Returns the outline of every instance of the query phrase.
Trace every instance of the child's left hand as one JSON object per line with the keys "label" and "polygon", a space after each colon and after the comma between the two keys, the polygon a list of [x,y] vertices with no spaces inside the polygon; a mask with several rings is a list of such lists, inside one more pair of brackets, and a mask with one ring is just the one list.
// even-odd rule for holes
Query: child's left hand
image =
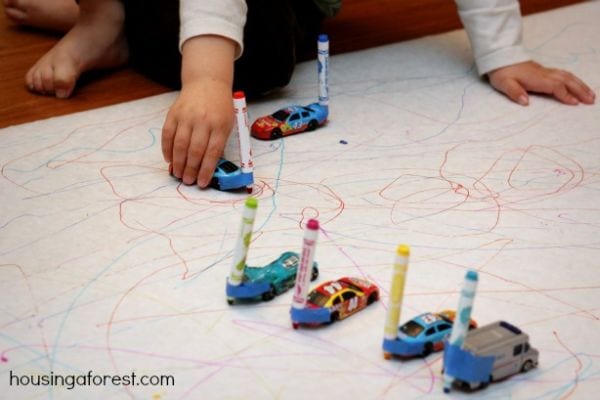
{"label": "child's left hand", "polygon": [[579,78],[567,71],[545,67],[533,61],[520,63],[499,68],[488,73],[489,81],[494,88],[503,93],[512,100],[524,106],[529,104],[528,92],[543,93],[554,97],[563,103],[571,105],[576,105],[580,103],[593,104],[595,100],[595,93]]}

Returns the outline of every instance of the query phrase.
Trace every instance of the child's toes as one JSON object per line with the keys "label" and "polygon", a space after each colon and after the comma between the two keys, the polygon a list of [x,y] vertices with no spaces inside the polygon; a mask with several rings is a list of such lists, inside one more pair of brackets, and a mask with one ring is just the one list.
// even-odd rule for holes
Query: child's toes
{"label": "child's toes", "polygon": [[53,91],[58,98],[68,98],[72,93],[79,75],[79,73],[73,64],[67,63],[63,63],[65,64],[57,65],[54,69],[54,77],[53,84],[54,86]]}

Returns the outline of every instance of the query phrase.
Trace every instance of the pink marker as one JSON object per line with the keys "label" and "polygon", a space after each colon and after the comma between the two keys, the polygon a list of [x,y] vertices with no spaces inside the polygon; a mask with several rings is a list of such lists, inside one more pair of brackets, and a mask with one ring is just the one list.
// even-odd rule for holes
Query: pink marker
{"label": "pink marker", "polygon": [[[252,151],[250,139],[250,134],[245,94],[241,91],[237,91],[233,93],[234,110],[236,117],[237,126],[239,141],[239,145],[241,170],[243,174],[253,174],[253,164]],[[247,186],[248,193],[252,193],[252,184]]]}
{"label": "pink marker", "polygon": [[306,302],[310,281],[319,227],[319,223],[316,219],[311,219],[307,222],[303,241],[303,245],[300,263],[297,271],[296,280],[293,297],[292,308],[299,309],[304,309]]}

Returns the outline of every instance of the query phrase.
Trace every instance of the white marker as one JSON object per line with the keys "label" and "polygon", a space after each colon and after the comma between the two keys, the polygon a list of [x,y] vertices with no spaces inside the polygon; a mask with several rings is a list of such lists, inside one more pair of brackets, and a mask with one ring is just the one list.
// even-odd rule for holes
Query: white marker
{"label": "white marker", "polygon": [[256,198],[250,197],[246,199],[244,210],[242,216],[242,221],[239,234],[234,251],[233,261],[228,282],[233,286],[239,286],[242,282],[243,275],[246,264],[246,260],[251,239],[252,233],[257,207],[258,202]]}
{"label": "white marker", "polygon": [[293,297],[292,308],[299,309],[304,309],[306,303],[312,270],[313,263],[319,227],[318,221],[314,219],[310,219],[307,223],[303,240],[303,247],[299,266],[298,266],[294,291]]}
{"label": "white marker", "polygon": [[[246,101],[244,92],[240,91],[233,92],[234,111],[236,116],[237,128],[239,140],[239,145],[241,168],[242,173],[252,173],[254,165],[250,138],[250,134]],[[252,184],[247,187],[249,193],[252,193]]]}
{"label": "white marker", "polygon": [[329,103],[328,87],[329,69],[329,40],[328,35],[324,34],[320,34],[318,38],[318,69],[319,91],[319,103],[321,106],[328,107]]}
{"label": "white marker", "polygon": [[[457,346],[461,347],[467,334],[471,318],[471,314],[475,296],[478,278],[477,271],[469,270],[466,275],[460,296],[455,318],[448,343]],[[443,391],[449,394],[454,378],[446,373],[443,375],[444,384]]]}
{"label": "white marker", "polygon": [[405,245],[399,245],[397,249],[393,269],[392,283],[384,333],[384,338],[388,340],[393,340],[397,339],[397,332],[400,319],[405,283],[406,274],[408,267],[410,252],[409,246]]}

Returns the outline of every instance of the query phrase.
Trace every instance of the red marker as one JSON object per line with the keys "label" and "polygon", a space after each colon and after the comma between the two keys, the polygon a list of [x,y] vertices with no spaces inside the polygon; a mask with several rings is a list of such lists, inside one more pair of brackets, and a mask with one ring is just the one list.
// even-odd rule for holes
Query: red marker
{"label": "red marker", "polygon": [[316,219],[311,219],[307,222],[303,241],[303,245],[300,263],[298,267],[293,297],[292,307],[296,309],[302,309],[305,307],[309,286],[317,239],[319,227],[319,223]]}
{"label": "red marker", "polygon": [[[241,168],[242,173],[247,174],[252,174],[254,165],[253,164],[251,143],[250,140],[250,134],[245,94],[241,91],[233,92],[234,110],[236,117],[239,141],[239,145]],[[251,184],[247,186],[248,193],[252,193],[252,186]]]}

